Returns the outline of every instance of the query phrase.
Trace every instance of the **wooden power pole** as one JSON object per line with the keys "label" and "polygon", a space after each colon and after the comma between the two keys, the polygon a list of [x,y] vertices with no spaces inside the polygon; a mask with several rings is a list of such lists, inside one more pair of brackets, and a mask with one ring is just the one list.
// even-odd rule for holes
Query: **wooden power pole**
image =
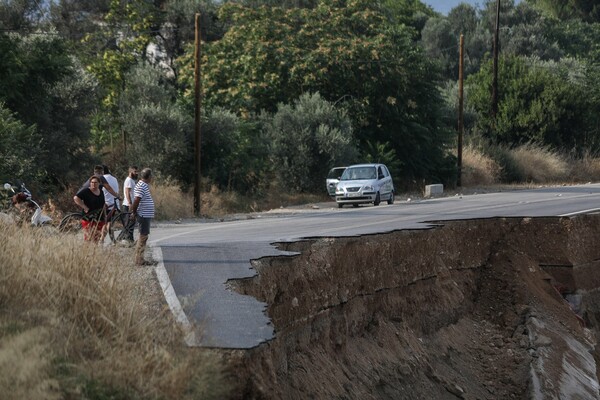
{"label": "wooden power pole", "polygon": [[459,188],[462,184],[461,178],[462,174],[462,158],[463,136],[464,127],[463,118],[463,106],[464,102],[463,87],[464,61],[464,36],[462,33],[460,36],[459,59],[459,93],[458,116],[458,130],[457,171],[458,175],[457,180],[457,185]]}
{"label": "wooden power pole", "polygon": [[200,68],[200,45],[201,41],[200,32],[200,14],[196,12],[195,17],[195,67],[194,71],[195,95],[195,139],[194,158],[195,174],[194,197],[194,212],[196,216],[200,216],[201,206],[201,198],[200,194],[201,180],[201,107],[201,91]]}
{"label": "wooden power pole", "polygon": [[500,0],[497,0],[496,21],[495,26],[495,30],[493,42],[493,69],[492,92],[492,118],[494,125],[494,131],[497,124],[495,124],[498,110],[498,64],[499,42],[499,26],[500,4]]}

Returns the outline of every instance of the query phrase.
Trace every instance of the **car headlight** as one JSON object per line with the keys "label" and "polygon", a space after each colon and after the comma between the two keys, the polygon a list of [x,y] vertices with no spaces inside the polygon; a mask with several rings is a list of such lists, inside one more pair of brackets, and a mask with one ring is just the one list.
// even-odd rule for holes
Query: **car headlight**
{"label": "car headlight", "polygon": [[363,191],[369,191],[367,192],[374,191],[374,187],[372,185],[368,185],[363,187]]}
{"label": "car headlight", "polygon": [[337,193],[343,193],[343,188],[336,186],[335,191]]}

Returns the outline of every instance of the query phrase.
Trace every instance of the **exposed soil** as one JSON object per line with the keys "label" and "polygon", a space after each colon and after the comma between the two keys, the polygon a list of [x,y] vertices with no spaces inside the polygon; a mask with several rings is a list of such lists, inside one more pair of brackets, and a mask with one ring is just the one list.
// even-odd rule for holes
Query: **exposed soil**
{"label": "exposed soil", "polygon": [[599,398],[595,340],[600,324],[600,215],[589,215],[569,218],[506,218],[450,222],[429,230],[403,231],[371,236],[314,240],[279,244],[282,249],[301,253],[293,257],[264,258],[253,262],[258,274],[254,279],[230,282],[234,289],[265,302],[276,331],[276,339],[251,350],[226,352],[232,369],[240,382],[236,399],[509,399]]}

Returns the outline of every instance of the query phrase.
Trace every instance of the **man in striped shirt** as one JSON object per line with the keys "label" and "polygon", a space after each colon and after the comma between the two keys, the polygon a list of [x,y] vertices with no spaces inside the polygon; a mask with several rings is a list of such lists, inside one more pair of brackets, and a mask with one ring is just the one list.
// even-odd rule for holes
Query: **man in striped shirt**
{"label": "man in striped shirt", "polygon": [[140,178],[134,189],[134,199],[131,208],[131,214],[133,218],[137,218],[140,234],[136,248],[135,264],[139,266],[148,265],[153,265],[155,262],[144,260],[144,253],[150,230],[150,224],[151,220],[154,216],[155,211],[153,198],[152,198],[149,185],[152,179],[152,172],[150,168],[145,168],[141,171]]}

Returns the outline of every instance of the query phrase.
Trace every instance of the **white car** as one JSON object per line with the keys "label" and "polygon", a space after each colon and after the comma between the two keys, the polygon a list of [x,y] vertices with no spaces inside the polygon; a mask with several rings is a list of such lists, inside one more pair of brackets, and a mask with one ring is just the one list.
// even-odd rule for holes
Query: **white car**
{"label": "white car", "polygon": [[361,204],[373,203],[376,207],[382,201],[387,201],[388,204],[393,204],[395,192],[393,181],[388,169],[384,164],[359,164],[347,167],[340,179],[335,191],[335,199],[340,209],[345,204],[351,204],[356,207]]}
{"label": "white car", "polygon": [[344,171],[345,171],[346,167],[333,167],[329,172],[326,179],[326,188],[329,195],[333,198],[335,197],[335,189],[338,182],[339,184],[339,180]]}

